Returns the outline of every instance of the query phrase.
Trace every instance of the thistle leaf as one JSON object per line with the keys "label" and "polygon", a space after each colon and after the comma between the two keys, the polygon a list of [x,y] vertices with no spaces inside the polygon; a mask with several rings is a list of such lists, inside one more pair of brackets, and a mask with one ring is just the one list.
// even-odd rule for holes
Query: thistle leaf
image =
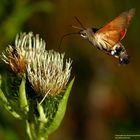
{"label": "thistle leaf", "polygon": [[26,80],[25,76],[26,78],[25,74],[22,78],[21,85],[20,83],[19,90],[19,98],[20,106],[21,110],[25,113],[23,114],[28,114],[26,113],[30,110],[29,109],[26,96],[25,86],[26,82]]}
{"label": "thistle leaf", "polygon": [[54,118],[53,119],[53,120],[50,125],[47,129],[47,134],[50,134],[54,132],[59,126],[65,114],[68,100],[69,95],[72,88],[72,86],[74,82],[74,77],[69,84],[63,96],[63,97],[60,101],[58,107],[58,109]]}
{"label": "thistle leaf", "polygon": [[0,100],[7,111],[11,113],[15,118],[21,119],[19,114],[12,109],[12,107],[11,107],[9,102],[8,101],[1,88],[2,81],[2,77],[0,74]]}

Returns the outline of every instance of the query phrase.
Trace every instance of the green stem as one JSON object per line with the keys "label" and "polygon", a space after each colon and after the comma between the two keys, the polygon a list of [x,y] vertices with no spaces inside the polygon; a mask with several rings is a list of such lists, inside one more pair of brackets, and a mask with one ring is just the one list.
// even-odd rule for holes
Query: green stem
{"label": "green stem", "polygon": [[29,123],[28,120],[25,121],[26,125],[26,132],[29,137],[30,140],[34,140],[33,139],[31,131],[31,128]]}
{"label": "green stem", "polygon": [[38,139],[38,132],[36,130],[37,126],[35,125],[37,125],[34,121],[33,123],[31,119],[31,121],[26,120],[26,132],[30,140],[40,140],[42,139]]}
{"label": "green stem", "polygon": [[38,137],[37,135],[38,140],[47,140],[48,139],[48,135],[44,132],[45,127],[44,124],[47,123],[48,119],[47,119],[45,114],[44,111],[44,110],[41,104],[37,104],[37,108],[39,113],[39,125],[38,130],[39,128],[38,133]]}
{"label": "green stem", "polygon": [[41,131],[44,129],[44,123],[40,123],[39,126],[40,130],[39,131],[39,132],[36,133],[35,132],[33,124],[34,126],[35,124],[30,123],[26,120],[25,124],[26,122],[26,132],[30,140],[48,140],[48,135],[45,134],[47,133],[41,133],[40,131]]}

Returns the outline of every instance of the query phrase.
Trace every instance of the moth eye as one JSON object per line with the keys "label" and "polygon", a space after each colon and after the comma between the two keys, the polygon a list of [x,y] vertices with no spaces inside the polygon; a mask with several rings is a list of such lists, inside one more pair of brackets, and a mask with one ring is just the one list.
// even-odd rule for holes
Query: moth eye
{"label": "moth eye", "polygon": [[87,38],[87,34],[85,32],[81,32],[80,34],[83,38]]}

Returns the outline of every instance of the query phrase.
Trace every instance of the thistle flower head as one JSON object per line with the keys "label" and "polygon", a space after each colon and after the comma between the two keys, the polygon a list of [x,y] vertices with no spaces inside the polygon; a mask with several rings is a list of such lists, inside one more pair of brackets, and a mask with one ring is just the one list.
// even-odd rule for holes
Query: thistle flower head
{"label": "thistle flower head", "polygon": [[6,50],[6,51],[2,53],[2,60],[9,65],[13,72],[16,73],[23,73],[25,71],[26,67],[26,59],[18,49],[16,49],[9,45],[9,46]]}
{"label": "thistle flower head", "polygon": [[22,33],[16,36],[15,42],[15,46],[14,47],[10,45],[8,46],[10,47],[6,48],[6,51],[2,53],[2,58],[4,62],[8,64],[11,68],[13,72],[18,73],[24,73],[26,71],[26,67],[28,62],[26,61],[30,61],[30,57],[32,53],[37,52],[35,53],[41,52],[45,50],[45,43],[41,38],[40,40],[39,35],[34,36],[32,32],[27,33],[29,34],[23,33]]}
{"label": "thistle flower head", "polygon": [[64,64],[64,54],[65,53],[61,54],[52,50],[48,51],[44,51],[46,52],[40,54],[39,53],[31,57],[31,59],[30,63],[28,63],[27,67],[27,71],[29,80],[33,87],[36,92],[42,94],[44,97],[41,102],[44,100],[47,95],[53,95],[51,96],[58,94],[65,88],[70,76],[71,66],[72,61],[69,59],[70,60],[66,60],[66,64]]}
{"label": "thistle flower head", "polygon": [[34,36],[32,32],[27,33],[29,34],[23,33],[21,34],[16,36],[15,43],[15,47],[9,46],[3,54],[2,52],[2,58],[11,68],[15,73],[27,73],[27,76],[32,86],[36,93],[38,93],[43,96],[43,101],[47,95],[55,95],[59,93],[65,88],[70,76],[71,66],[71,60],[66,60],[65,65],[64,62],[64,54],[65,53],[61,54],[52,50],[49,51],[45,50],[45,43],[40,37],[39,39],[39,35]]}

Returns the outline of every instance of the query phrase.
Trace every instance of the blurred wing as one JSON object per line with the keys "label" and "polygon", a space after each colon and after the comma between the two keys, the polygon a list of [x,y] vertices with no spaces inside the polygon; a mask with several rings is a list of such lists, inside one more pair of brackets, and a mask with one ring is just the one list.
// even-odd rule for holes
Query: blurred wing
{"label": "blurred wing", "polygon": [[121,41],[124,37],[127,31],[128,26],[132,18],[135,14],[135,9],[131,9],[128,11],[124,12],[117,17],[113,20],[107,24],[102,28],[98,30],[95,34],[97,36],[106,43],[108,47],[113,47],[116,43]]}

